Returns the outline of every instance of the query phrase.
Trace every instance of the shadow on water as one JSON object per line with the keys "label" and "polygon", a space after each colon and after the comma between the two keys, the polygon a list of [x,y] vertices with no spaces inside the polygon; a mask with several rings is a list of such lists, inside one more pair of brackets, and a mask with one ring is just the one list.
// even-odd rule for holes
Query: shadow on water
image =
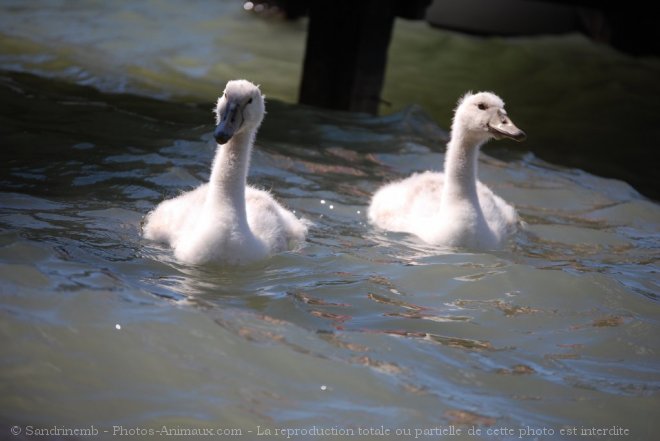
{"label": "shadow on water", "polygon": [[[655,80],[660,74],[660,60],[654,57],[636,58],[588,40],[585,36],[573,35],[520,38],[492,38],[486,39],[424,29],[423,24],[398,21],[398,38],[393,39],[389,60],[390,66],[384,93],[386,99],[395,103],[415,102],[420,104],[444,126],[450,119],[456,99],[468,90],[493,90],[503,97],[513,120],[529,134],[528,146],[537,156],[556,164],[583,169],[595,174],[625,180],[646,195],[657,200],[660,196],[654,169],[656,147],[660,141],[659,112],[653,98],[660,95],[660,85]],[[514,142],[501,144],[513,150]]]}
{"label": "shadow on water", "polygon": [[[148,176],[131,167],[131,151],[155,151],[171,144],[175,138],[181,142],[197,140],[209,127],[199,124],[208,119],[209,112],[198,106],[189,106],[151,99],[118,94],[103,94],[90,87],[82,87],[55,80],[48,80],[45,88],[43,79],[27,74],[12,73],[2,75],[0,93],[6,109],[3,113],[3,123],[0,129],[4,142],[3,189],[29,189],[32,194],[62,198],[79,197],[81,192],[88,195],[85,185],[97,183],[93,197],[99,201],[106,201],[131,195],[132,190],[150,191]],[[136,187],[117,190],[116,181],[123,183],[131,179],[136,181]],[[117,171],[111,174],[103,170],[104,163],[114,162]],[[155,156],[153,166],[164,165]]]}
{"label": "shadow on water", "polygon": [[[633,58],[577,35],[539,36],[531,38],[477,38],[430,28],[426,23],[398,19],[393,33],[382,100],[393,104],[380,109],[385,113],[397,113],[414,103],[426,111],[439,126],[447,129],[457,98],[469,90],[493,90],[505,99],[512,117],[531,136],[525,148],[547,161],[626,181],[643,194],[657,200],[660,196],[655,176],[655,151],[660,138],[658,106],[660,63],[656,57]],[[291,22],[260,18],[243,10],[241,2],[202,0],[183,10],[179,2],[169,0],[121,4],[94,2],[68,3],[6,0],[0,7],[0,63],[3,68],[95,87],[106,92],[129,92],[182,102],[206,103],[214,100],[229,79],[245,77],[261,85],[267,96],[291,103],[296,102],[306,35],[306,20]],[[498,155],[514,146],[504,143],[490,150]]]}

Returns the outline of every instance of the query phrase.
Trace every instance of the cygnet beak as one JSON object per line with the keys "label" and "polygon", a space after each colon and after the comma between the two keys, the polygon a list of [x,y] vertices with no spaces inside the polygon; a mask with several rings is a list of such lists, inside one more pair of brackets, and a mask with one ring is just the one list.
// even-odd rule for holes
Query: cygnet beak
{"label": "cygnet beak", "polygon": [[221,115],[221,119],[214,131],[214,137],[218,144],[226,144],[240,127],[242,120],[240,113],[238,112],[239,106],[237,102],[232,100],[229,100],[226,105],[224,114]]}
{"label": "cygnet beak", "polygon": [[496,139],[509,138],[519,142],[524,141],[527,137],[524,131],[515,126],[509,117],[501,110],[498,108],[489,121],[488,126],[489,131],[493,134]]}

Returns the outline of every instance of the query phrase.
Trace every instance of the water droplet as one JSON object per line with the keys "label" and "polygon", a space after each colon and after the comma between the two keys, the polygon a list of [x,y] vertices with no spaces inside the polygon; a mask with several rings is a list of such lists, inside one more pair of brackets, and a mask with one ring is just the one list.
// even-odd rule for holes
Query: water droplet
{"label": "water droplet", "polygon": [[321,385],[321,387],[320,387],[322,391],[323,391],[327,390],[327,386],[325,385]]}
{"label": "water droplet", "polygon": [[321,200],[320,202],[321,204],[325,204],[327,202],[325,200]]}
{"label": "water droplet", "polygon": [[330,204],[332,205],[329,205],[330,210],[331,209],[334,209],[334,205]]}
{"label": "water droplet", "polygon": [[246,11],[252,10],[254,6],[253,2],[249,1],[246,1],[243,6]]}
{"label": "water droplet", "polygon": [[117,330],[121,330],[121,326],[120,324],[116,324],[115,327]]}

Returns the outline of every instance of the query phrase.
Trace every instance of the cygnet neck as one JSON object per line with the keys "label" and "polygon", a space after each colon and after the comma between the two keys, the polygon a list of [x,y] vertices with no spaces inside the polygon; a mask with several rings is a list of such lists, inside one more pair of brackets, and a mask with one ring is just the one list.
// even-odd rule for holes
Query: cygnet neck
{"label": "cygnet neck", "polygon": [[255,129],[248,132],[235,134],[225,145],[218,145],[211,173],[209,188],[209,202],[227,204],[234,208],[234,213],[241,219],[247,221],[245,202],[245,190],[252,147],[255,136]]}
{"label": "cygnet neck", "polygon": [[464,131],[458,130],[452,130],[451,139],[448,145],[446,154],[444,167],[445,179],[442,197],[443,204],[461,201],[470,201],[478,204],[477,184],[478,158],[480,148],[484,140],[468,136]]}

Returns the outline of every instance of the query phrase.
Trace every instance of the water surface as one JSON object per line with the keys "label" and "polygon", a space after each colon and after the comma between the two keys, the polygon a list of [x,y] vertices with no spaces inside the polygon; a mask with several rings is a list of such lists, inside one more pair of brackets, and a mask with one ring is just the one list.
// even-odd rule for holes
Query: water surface
{"label": "water surface", "polygon": [[[532,135],[516,148],[492,142],[480,160],[480,178],[518,209],[529,228],[500,253],[482,253],[432,248],[407,235],[381,232],[365,223],[368,198],[382,183],[420,170],[441,168],[450,108],[464,88],[496,88],[517,77],[502,64],[503,73],[467,80],[460,66],[489,52],[471,39],[442,33],[435,37],[467,55],[442,74],[450,77],[446,87],[417,87],[409,82],[389,80],[385,93],[402,96],[383,118],[326,112],[285,103],[294,101],[305,25],[271,22],[235,13],[226,2],[202,2],[184,14],[171,2],[133,2],[114,9],[108,2],[53,2],[36,8],[28,2],[3,2],[0,85],[0,306],[3,355],[0,359],[0,419],[5,436],[9,427],[96,427],[102,430],[149,428],[205,428],[238,430],[249,440],[260,430],[279,428],[396,429],[462,428],[464,440],[468,428],[496,429],[526,430],[554,430],[556,440],[562,427],[627,428],[633,439],[651,439],[658,430],[658,357],[660,208],[626,183],[545,162],[531,152],[542,142],[569,149],[552,124],[533,126],[531,119],[563,119],[562,109],[591,109],[590,103],[552,89],[529,96],[533,82],[512,84],[502,94],[517,111],[515,121]],[[240,75],[259,81],[268,97],[268,114],[258,137],[249,179],[314,224],[305,247],[243,268],[197,267],[177,263],[167,248],[141,239],[141,219],[159,202],[206,181],[213,155],[211,103],[226,80]],[[536,64],[543,51],[576,51],[575,60],[591,59],[645,82],[655,69],[653,60],[637,62],[569,38],[512,42],[496,40],[485,43],[520,61],[515,44]],[[653,150],[655,105],[628,79],[621,86],[647,114],[622,119],[629,127],[648,126],[642,133]],[[391,58],[417,56],[433,62],[431,52],[402,50],[426,44],[412,23],[400,22]],[[390,79],[423,63],[411,59],[392,68]],[[606,94],[591,116],[601,117],[617,94]],[[573,134],[585,133],[580,117],[561,124]],[[554,112],[534,102],[535,97],[556,98]],[[605,89],[615,87],[619,79],[603,75]],[[420,85],[439,81],[418,72]],[[173,35],[163,22],[187,30]],[[571,76],[578,85],[597,77]],[[595,85],[585,97],[599,96]],[[615,132],[607,122],[604,138]],[[296,439],[320,439],[299,433]]]}
{"label": "water surface", "polygon": [[660,209],[624,183],[554,166],[523,152],[512,152],[507,163],[484,155],[480,164],[481,179],[517,206],[530,228],[503,252],[491,253],[443,250],[424,245],[407,235],[381,232],[367,225],[364,215],[370,194],[384,181],[442,163],[441,144],[446,134],[416,107],[382,118],[329,113],[272,102],[255,153],[249,181],[271,190],[284,203],[315,224],[304,248],[243,268],[197,267],[176,263],[169,249],[140,239],[141,219],[157,202],[207,180],[213,152],[211,114],[205,106],[185,106],[128,95],[115,95],[21,74],[2,75],[3,129],[4,160],[0,174],[0,239],[3,359],[0,406],[6,425],[95,425],[99,427],[224,427],[256,431],[258,427],[366,427],[415,428],[442,425],[559,429],[564,426],[619,426],[629,428],[639,440],[657,431],[658,359],[658,233]]}
{"label": "water surface", "polygon": [[[660,110],[656,104],[660,91],[660,60],[656,57],[634,58],[576,34],[522,38],[477,38],[431,28],[424,22],[397,19],[393,33],[383,91],[381,113],[395,113],[414,103],[423,107],[441,127],[447,127],[457,98],[469,90],[493,90],[503,97],[513,118],[531,136],[527,149],[548,161],[627,181],[650,198],[660,199],[656,176],[655,146],[660,142]],[[267,96],[292,103],[297,101],[306,35],[306,19],[288,23],[268,15],[245,12],[240,1],[199,0],[184,6],[177,0],[145,0],[126,2],[92,2],[7,0],[0,3],[0,65],[5,69],[24,71],[92,86],[104,91],[127,92],[185,102],[208,103],[220,93],[228,79],[247,78],[262,86]],[[501,146],[511,148],[513,142],[503,142]]]}

